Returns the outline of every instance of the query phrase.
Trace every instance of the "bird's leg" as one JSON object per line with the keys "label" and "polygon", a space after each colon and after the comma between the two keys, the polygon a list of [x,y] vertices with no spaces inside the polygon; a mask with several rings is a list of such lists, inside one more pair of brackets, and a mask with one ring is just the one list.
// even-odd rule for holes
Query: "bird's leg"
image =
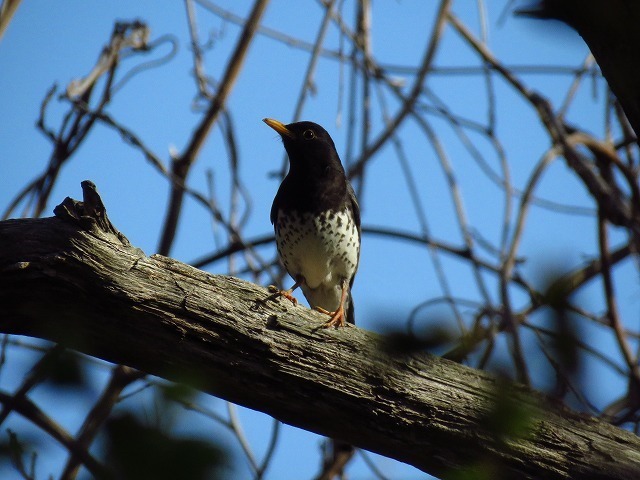
{"label": "bird's leg", "polygon": [[292,295],[293,291],[298,288],[301,284],[303,282],[296,281],[292,287],[290,289],[286,290],[281,290],[277,293],[281,296],[287,299],[292,302],[293,305],[297,305],[298,302],[296,298]]}
{"label": "bird's leg", "polygon": [[283,297],[287,299],[293,303],[293,305],[297,305],[298,301],[292,294],[297,288],[304,284],[305,280],[301,275],[297,277],[294,285],[290,289],[286,290],[282,290],[271,284],[268,288],[269,290],[275,292],[264,301],[269,301],[274,299],[278,297]]}
{"label": "bird's leg", "polygon": [[323,325],[323,328],[337,327],[344,327],[351,324],[345,322],[346,318],[346,315],[344,307],[349,291],[348,281],[343,280],[342,285],[342,292],[340,302],[338,307],[333,313],[321,307],[315,307],[316,310],[320,312],[331,316],[330,320]]}

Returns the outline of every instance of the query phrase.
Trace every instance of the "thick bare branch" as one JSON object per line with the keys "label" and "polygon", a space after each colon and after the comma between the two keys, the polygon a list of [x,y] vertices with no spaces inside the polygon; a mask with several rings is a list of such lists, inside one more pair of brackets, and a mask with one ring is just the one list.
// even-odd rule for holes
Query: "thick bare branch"
{"label": "thick bare branch", "polygon": [[[211,275],[162,256],[147,257],[108,226],[95,207],[67,199],[55,218],[0,221],[0,328],[2,332],[40,337],[63,343],[82,352],[167,378],[195,382],[201,390],[271,415],[284,422],[404,461],[437,476],[469,465],[469,455],[498,466],[507,478],[634,478],[640,475],[640,439],[631,433],[567,409],[517,384],[499,390],[499,382],[489,374],[422,353],[395,356],[385,351],[381,337],[357,328],[334,330],[319,329],[321,314],[286,303],[263,303],[267,290],[232,277]],[[525,435],[516,438],[497,435],[486,420],[505,396],[527,410],[530,421]],[[83,185],[88,199],[95,192],[90,181]]]}

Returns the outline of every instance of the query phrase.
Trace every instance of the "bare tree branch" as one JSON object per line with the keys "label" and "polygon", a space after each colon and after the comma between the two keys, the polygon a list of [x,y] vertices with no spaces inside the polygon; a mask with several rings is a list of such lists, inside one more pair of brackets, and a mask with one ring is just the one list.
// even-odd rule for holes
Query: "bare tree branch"
{"label": "bare tree branch", "polygon": [[3,0],[0,4],[0,39],[1,39],[10,22],[18,7],[22,0]]}
{"label": "bare tree branch", "polygon": [[107,477],[106,468],[102,465],[84,448],[77,445],[72,436],[52,419],[45,414],[39,407],[26,397],[22,397],[15,401],[15,398],[5,392],[0,391],[0,403],[7,404],[11,403],[15,412],[20,414],[56,440],[70,452],[80,458],[87,469],[95,478],[101,479]]}
{"label": "bare tree branch", "polygon": [[268,4],[268,0],[256,0],[251,13],[244,26],[235,49],[230,59],[215,96],[211,101],[208,109],[181,156],[173,160],[172,167],[172,175],[175,179],[171,184],[171,195],[158,250],[162,254],[168,254],[173,242],[184,197],[184,190],[181,186],[185,181],[192,165],[196,160],[201,149],[211,129],[225,106],[227,98],[231,91],[239,73],[249,47],[258,27],[261,18]]}
{"label": "bare tree branch", "polygon": [[[123,389],[131,383],[143,377],[144,373],[118,364],[112,371],[112,375],[109,383],[100,398],[96,403],[87,416],[83,424],[76,440],[76,445],[88,452],[94,439],[100,428],[106,420],[117,402]],[[70,457],[60,477],[61,480],[71,480],[75,478],[80,467],[82,459],[80,456],[71,452]]]}

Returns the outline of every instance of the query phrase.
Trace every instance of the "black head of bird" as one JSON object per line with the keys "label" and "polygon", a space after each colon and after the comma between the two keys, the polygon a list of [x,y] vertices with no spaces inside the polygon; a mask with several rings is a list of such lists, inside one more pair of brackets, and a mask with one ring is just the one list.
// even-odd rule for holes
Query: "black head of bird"
{"label": "black head of bird", "polygon": [[310,175],[317,179],[333,175],[344,175],[344,170],[332,139],[327,131],[316,123],[305,121],[293,123],[286,125],[276,120],[268,118],[263,121],[276,131],[281,137],[290,162],[290,170],[293,174]]}

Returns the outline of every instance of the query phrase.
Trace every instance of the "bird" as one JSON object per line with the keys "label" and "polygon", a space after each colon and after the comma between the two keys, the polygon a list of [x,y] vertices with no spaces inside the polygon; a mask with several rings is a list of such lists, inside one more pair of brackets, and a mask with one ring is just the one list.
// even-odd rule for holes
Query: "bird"
{"label": "bird", "polygon": [[324,128],[310,120],[286,124],[271,118],[264,118],[264,122],[278,133],[282,140],[289,159],[289,170],[278,189],[273,202],[270,217],[275,233],[278,255],[284,267],[295,282],[291,289],[276,292],[296,303],[292,293],[299,286],[311,307],[330,316],[324,327],[342,327],[355,324],[354,304],[350,293],[359,264],[361,240],[360,211],[354,190],[349,182],[332,138]]}

